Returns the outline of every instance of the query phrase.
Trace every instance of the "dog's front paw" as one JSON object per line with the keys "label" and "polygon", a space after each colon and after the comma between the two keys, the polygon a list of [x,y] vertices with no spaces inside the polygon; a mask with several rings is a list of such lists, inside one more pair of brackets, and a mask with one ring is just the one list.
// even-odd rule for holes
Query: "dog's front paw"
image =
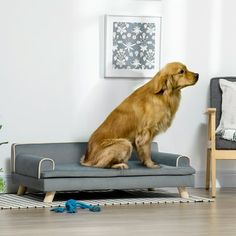
{"label": "dog's front paw", "polygon": [[120,163],[118,164],[114,164],[112,167],[112,168],[117,169],[128,169],[129,168],[127,164],[125,163]]}
{"label": "dog's front paw", "polygon": [[145,166],[149,168],[154,168],[152,169],[156,168],[160,168],[160,165],[156,164],[158,163],[151,162],[147,162],[149,163],[145,163]]}

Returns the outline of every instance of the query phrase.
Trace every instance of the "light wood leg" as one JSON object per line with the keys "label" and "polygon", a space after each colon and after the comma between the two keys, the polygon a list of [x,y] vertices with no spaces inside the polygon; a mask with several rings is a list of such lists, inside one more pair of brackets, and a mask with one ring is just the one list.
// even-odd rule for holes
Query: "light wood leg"
{"label": "light wood leg", "polygon": [[27,187],[23,186],[24,185],[19,185],[18,192],[17,190],[17,195],[20,195],[18,196],[23,195],[24,195],[27,190]]}
{"label": "light wood leg", "polygon": [[178,187],[179,195],[180,193],[181,198],[189,198],[189,195],[187,191],[186,187]]}
{"label": "light wood leg", "polygon": [[44,198],[43,202],[47,203],[51,203],[52,202],[56,192],[46,192],[45,198]]}
{"label": "light wood leg", "polygon": [[211,163],[211,188],[212,186],[211,191],[211,195],[212,197],[216,197],[216,160],[214,156],[212,156],[211,161],[212,165]]}
{"label": "light wood leg", "polygon": [[206,171],[206,190],[209,190],[210,184],[210,172],[211,158],[211,149],[207,149],[207,156]]}

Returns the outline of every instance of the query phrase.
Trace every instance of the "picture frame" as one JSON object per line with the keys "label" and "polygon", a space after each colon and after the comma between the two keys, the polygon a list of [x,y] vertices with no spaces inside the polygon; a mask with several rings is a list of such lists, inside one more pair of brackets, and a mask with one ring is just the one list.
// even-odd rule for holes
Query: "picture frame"
{"label": "picture frame", "polygon": [[105,60],[104,77],[109,78],[129,77],[138,78],[152,78],[160,68],[161,39],[161,17],[157,16],[129,16],[107,15],[105,17]]}

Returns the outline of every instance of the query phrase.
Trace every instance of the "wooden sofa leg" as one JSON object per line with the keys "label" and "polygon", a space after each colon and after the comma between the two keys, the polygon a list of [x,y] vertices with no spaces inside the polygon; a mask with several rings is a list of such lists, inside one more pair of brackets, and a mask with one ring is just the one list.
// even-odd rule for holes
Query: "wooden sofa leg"
{"label": "wooden sofa leg", "polygon": [[21,196],[19,195],[24,195],[26,193],[27,189],[28,188],[22,185],[19,185],[17,193],[17,195]]}
{"label": "wooden sofa leg", "polygon": [[51,203],[53,200],[56,192],[46,192],[45,198],[44,198],[43,202],[47,203]]}
{"label": "wooden sofa leg", "polygon": [[180,193],[181,198],[189,198],[189,195],[187,191],[186,187],[178,187],[179,195]]}

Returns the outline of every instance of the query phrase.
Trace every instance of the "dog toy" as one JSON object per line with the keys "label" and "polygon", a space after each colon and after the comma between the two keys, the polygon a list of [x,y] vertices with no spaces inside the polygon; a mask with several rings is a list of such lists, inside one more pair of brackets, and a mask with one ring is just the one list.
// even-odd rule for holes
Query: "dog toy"
{"label": "dog toy", "polygon": [[101,210],[102,209],[98,206],[95,206],[87,204],[83,202],[78,202],[72,198],[65,203],[65,207],[57,207],[50,210],[53,211],[57,213],[64,213],[62,212],[67,211],[67,213],[76,213],[78,209],[78,208],[83,209],[88,209],[93,212],[100,212]]}

